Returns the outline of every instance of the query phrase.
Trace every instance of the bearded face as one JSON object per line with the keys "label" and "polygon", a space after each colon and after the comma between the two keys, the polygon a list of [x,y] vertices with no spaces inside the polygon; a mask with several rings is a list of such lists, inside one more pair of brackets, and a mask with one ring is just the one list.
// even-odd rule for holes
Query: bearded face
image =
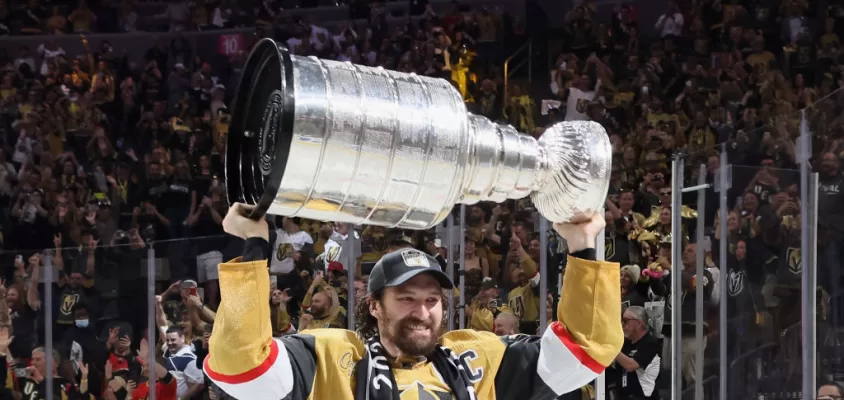
{"label": "bearded face", "polygon": [[399,287],[386,287],[383,298],[379,301],[373,301],[369,309],[378,321],[378,328],[382,342],[388,348],[393,346],[405,356],[418,357],[429,355],[436,348],[440,334],[444,334],[443,315],[443,298],[442,289],[438,281],[428,274],[420,274]]}

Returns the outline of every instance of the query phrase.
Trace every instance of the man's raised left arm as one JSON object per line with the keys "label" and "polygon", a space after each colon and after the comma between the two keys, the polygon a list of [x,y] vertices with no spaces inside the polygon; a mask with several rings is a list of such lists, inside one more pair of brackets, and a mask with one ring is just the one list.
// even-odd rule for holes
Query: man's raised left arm
{"label": "man's raised left arm", "polygon": [[[595,260],[595,237],[604,227],[603,216],[597,215],[590,221],[580,224],[555,224],[554,229],[567,241],[570,251],[557,313],[557,321],[551,322],[541,336],[516,335],[501,338],[506,347],[496,368],[494,390],[497,398],[501,400],[520,399],[539,399],[552,398],[577,390],[595,380],[614,360],[620,351],[624,341],[621,323],[620,268],[618,264]],[[517,380],[530,386],[512,384]]]}

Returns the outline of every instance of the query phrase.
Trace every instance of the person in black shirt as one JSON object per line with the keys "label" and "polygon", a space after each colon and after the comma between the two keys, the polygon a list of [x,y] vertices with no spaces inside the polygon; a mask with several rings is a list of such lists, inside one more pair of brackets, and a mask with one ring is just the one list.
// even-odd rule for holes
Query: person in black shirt
{"label": "person in black shirt", "polygon": [[648,332],[647,314],[644,308],[639,306],[632,306],[627,308],[623,314],[622,323],[625,339],[622,349],[615,360],[615,369],[617,373],[615,381],[619,396],[617,398],[624,400],[635,400],[658,399],[659,395],[655,389],[657,379],[660,369],[660,361],[661,345],[658,340]]}
{"label": "person in black shirt", "polygon": [[[47,400],[46,375],[47,360],[46,357],[46,351],[42,346],[33,350],[32,355],[32,365],[26,369],[28,375],[20,380],[21,400]],[[52,350],[53,362],[52,368],[53,380],[53,398],[66,400],[94,399],[88,392],[87,373],[87,368],[83,363],[81,369],[83,372],[82,379],[79,386],[73,384],[58,374],[58,367],[60,359],[58,350]]]}
{"label": "person in black shirt", "polygon": [[133,214],[133,219],[132,228],[137,229],[145,241],[159,241],[169,239],[169,228],[170,222],[151,201],[146,201],[139,207],[135,207]]}
{"label": "person in black shirt", "polygon": [[[695,335],[696,316],[698,311],[696,307],[696,291],[702,289],[705,303],[710,305],[715,281],[709,268],[705,268],[702,283],[696,280],[696,265],[697,243],[686,244],[683,252],[681,265],[671,266],[672,273],[679,273],[682,281],[682,292],[676,295],[680,295],[681,311],[681,324],[680,331],[682,338],[682,371],[685,384],[689,385],[693,384],[696,377],[695,368],[696,349],[701,346],[706,347],[707,341],[705,336],[702,342],[698,342]],[[671,314],[671,296],[675,295],[671,290],[670,275],[665,275],[660,279],[650,279],[650,288],[656,296],[667,297],[662,335],[669,341],[672,333]],[[666,340],[662,355],[665,360],[669,360],[672,349]],[[704,330],[708,329],[707,319],[703,320]]]}
{"label": "person in black shirt", "polygon": [[631,5],[623,4],[619,3],[613,11],[611,27],[612,36],[615,49],[621,52],[625,52],[627,49],[627,45],[631,38],[635,38],[635,32],[633,30],[638,28],[638,25],[634,18],[634,14]]}
{"label": "person in black shirt", "polygon": [[21,29],[21,34],[39,34],[43,33],[42,26],[49,17],[49,14],[46,8],[37,1],[29,1],[27,6],[19,11],[19,18],[22,24]]}
{"label": "person in black shirt", "polygon": [[91,380],[89,387],[102,387],[103,383],[101,373],[88,374],[85,365],[93,366],[95,371],[101,371],[109,355],[105,342],[99,339],[94,328],[94,319],[90,314],[87,306],[83,303],[75,305],[74,312],[75,322],[73,327],[65,331],[57,348],[65,360],[69,360],[74,367],[74,373],[78,375],[77,383],[90,376]]}
{"label": "person in black shirt", "polygon": [[605,237],[605,260],[619,263],[621,265],[631,264],[631,243],[628,237],[629,231],[626,220],[622,218],[616,219],[614,214],[607,212],[606,214],[607,226],[604,233]]}
{"label": "person in black shirt", "polygon": [[[808,85],[813,85],[815,82],[814,72],[817,67],[816,62],[816,45],[809,34],[804,32],[799,34],[793,46],[786,48],[788,65],[790,67],[791,73],[795,75],[802,74]],[[804,103],[799,105],[803,107],[808,106]]]}
{"label": "person in black shirt", "polygon": [[165,240],[170,238],[170,231],[169,227],[171,223],[176,223],[176,221],[171,221],[161,212],[163,204],[161,202],[163,196],[169,188],[168,182],[164,178],[162,165],[157,162],[153,161],[149,163],[147,178],[145,185],[144,197],[138,206],[134,208],[133,213],[132,227],[138,229],[142,237],[148,241],[156,241]]}
{"label": "person in black shirt", "polygon": [[170,234],[172,238],[179,238],[186,237],[185,226],[182,222],[186,220],[190,214],[191,198],[191,182],[190,169],[188,163],[184,160],[176,163],[173,175],[169,181],[166,190],[162,193],[157,205],[163,212],[166,219],[172,222],[169,226],[170,230]]}
{"label": "person in black shirt", "polygon": [[191,186],[191,210],[194,211],[199,204],[202,198],[209,195],[211,187],[219,187],[219,181],[214,173],[213,173],[211,161],[208,155],[200,155],[198,162],[198,166],[197,170],[194,174]]}
{"label": "person in black shirt", "polygon": [[92,275],[88,275],[78,271],[74,271],[67,275],[62,274],[58,282],[54,284],[54,290],[57,294],[58,304],[58,313],[55,324],[56,332],[56,337],[61,337],[76,324],[76,318],[74,314],[75,309],[79,304],[90,303],[90,300],[96,298],[96,293],[94,287],[94,279]]}
{"label": "person in black shirt", "polygon": [[641,269],[636,265],[626,265],[621,268],[621,284],[622,306],[622,311],[623,311],[632,306],[644,306],[646,300],[639,292],[637,287],[639,279],[641,275]]}
{"label": "person in black shirt", "polygon": [[36,301],[31,302],[25,296],[26,292],[22,282],[14,284],[7,288],[0,285],[0,295],[5,301],[5,307],[9,314],[11,321],[12,330],[15,332],[15,336],[10,346],[10,351],[14,357],[29,357],[36,337],[36,311],[38,308],[37,297],[32,298]]}
{"label": "person in black shirt", "polygon": [[[43,248],[49,245],[42,232],[49,228],[48,219],[49,213],[45,207],[46,204],[43,189],[34,189],[32,190],[22,190],[13,204],[11,212],[11,220],[14,224],[14,236],[11,242],[15,244],[17,248]],[[40,173],[37,178],[40,179]]]}
{"label": "person in black shirt", "polygon": [[221,187],[211,188],[209,196],[202,197],[196,211],[188,217],[187,224],[190,228],[191,236],[195,237],[197,270],[198,281],[202,284],[205,291],[206,303],[214,310],[219,303],[218,298],[219,289],[217,265],[223,262],[223,256],[221,249],[226,247],[227,241],[221,224],[227,205],[223,200]]}

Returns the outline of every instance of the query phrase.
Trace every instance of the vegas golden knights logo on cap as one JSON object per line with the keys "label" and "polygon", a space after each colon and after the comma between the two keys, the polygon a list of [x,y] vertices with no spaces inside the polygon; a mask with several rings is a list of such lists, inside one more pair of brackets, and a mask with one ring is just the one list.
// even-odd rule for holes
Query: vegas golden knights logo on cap
{"label": "vegas golden knights logo on cap", "polygon": [[406,250],[401,253],[403,259],[405,264],[410,267],[421,267],[430,268],[430,264],[428,260],[427,255],[415,249]]}

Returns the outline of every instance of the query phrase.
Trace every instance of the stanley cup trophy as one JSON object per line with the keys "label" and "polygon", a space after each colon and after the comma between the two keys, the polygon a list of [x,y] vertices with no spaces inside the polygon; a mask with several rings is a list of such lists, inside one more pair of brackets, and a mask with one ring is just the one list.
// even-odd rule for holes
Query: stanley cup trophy
{"label": "stanley cup trophy", "polygon": [[454,205],[530,197],[539,213],[554,222],[577,222],[603,211],[611,170],[611,147],[605,130],[595,122],[562,122],[547,129],[539,140],[517,132],[513,127],[496,124],[486,118],[468,113],[460,93],[446,80],[315,58],[291,55],[285,47],[267,38],[257,43],[243,70],[227,139],[226,180],[229,201],[255,205],[251,217],[259,218],[267,214],[418,230],[433,227],[446,218]]}

